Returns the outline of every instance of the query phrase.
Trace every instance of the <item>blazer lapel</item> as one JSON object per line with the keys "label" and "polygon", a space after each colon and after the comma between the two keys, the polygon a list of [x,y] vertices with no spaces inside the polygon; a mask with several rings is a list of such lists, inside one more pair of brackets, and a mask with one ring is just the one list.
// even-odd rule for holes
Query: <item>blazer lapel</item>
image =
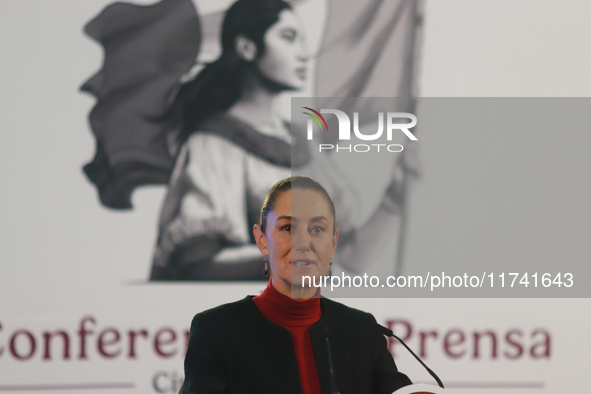
{"label": "blazer lapel", "polygon": [[348,335],[346,324],[339,328],[330,312],[330,308],[327,304],[323,302],[323,315],[319,321],[310,327],[310,335],[317,369],[321,387],[323,394],[333,394],[331,379],[328,350],[326,337],[328,336],[336,380],[336,387],[341,394],[348,392],[346,387],[350,387],[351,369],[351,354],[347,339]]}
{"label": "blazer lapel", "polygon": [[249,354],[250,364],[247,368],[251,371],[252,376],[266,376],[263,380],[256,378],[259,392],[270,393],[301,394],[302,392],[294,346],[289,331],[272,323],[263,316],[252,301],[250,301],[251,315],[259,322],[251,326],[255,330],[245,333],[244,351]]}

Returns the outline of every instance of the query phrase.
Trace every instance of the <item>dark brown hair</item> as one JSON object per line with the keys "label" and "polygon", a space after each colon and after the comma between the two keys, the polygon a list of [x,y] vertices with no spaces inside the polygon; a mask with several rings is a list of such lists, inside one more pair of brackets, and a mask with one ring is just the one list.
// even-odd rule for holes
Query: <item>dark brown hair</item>
{"label": "dark brown hair", "polygon": [[220,58],[213,62],[206,65],[195,79],[182,85],[169,112],[165,117],[167,124],[173,129],[180,128],[179,141],[183,142],[198,128],[199,124],[206,119],[230,108],[242,95],[242,83],[245,67],[253,67],[250,63],[241,59],[235,51],[235,40],[238,35],[243,35],[253,41],[257,48],[257,58],[265,52],[264,37],[267,30],[279,20],[279,14],[284,10],[291,10],[291,6],[283,0],[238,0],[226,12],[222,27],[221,38],[222,54]]}
{"label": "dark brown hair", "polygon": [[260,216],[260,226],[263,233],[266,233],[266,224],[269,213],[274,210],[274,205],[280,195],[289,190],[294,189],[301,189],[317,191],[324,196],[330,207],[334,219],[333,222],[333,235],[336,230],[335,221],[336,223],[336,213],[334,203],[332,199],[324,187],[318,181],[306,176],[293,176],[284,179],[274,184],[268,193],[263,203]]}

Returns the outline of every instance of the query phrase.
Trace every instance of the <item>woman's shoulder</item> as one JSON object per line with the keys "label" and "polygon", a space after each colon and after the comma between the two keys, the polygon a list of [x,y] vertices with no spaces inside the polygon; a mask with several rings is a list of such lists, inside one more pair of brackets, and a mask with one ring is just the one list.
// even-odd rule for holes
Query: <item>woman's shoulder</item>
{"label": "woman's shoulder", "polygon": [[219,113],[207,118],[197,125],[196,129],[188,136],[187,141],[189,145],[202,143],[206,142],[227,148],[231,147],[241,149],[246,149],[245,145],[248,145],[248,141],[261,134],[252,127],[225,113]]}
{"label": "woman's shoulder", "polygon": [[254,306],[254,302],[252,300],[253,296],[246,296],[240,300],[220,305],[210,309],[197,313],[198,316],[202,316],[221,317],[225,315],[236,313],[240,313],[244,311],[252,311],[252,307]]}
{"label": "woman's shoulder", "polygon": [[292,162],[292,148],[291,144],[282,139],[261,132],[248,123],[226,113],[219,113],[206,119],[198,125],[195,131],[191,133],[187,140],[189,146],[196,144],[200,144],[204,141],[210,141],[217,146],[231,147],[242,152],[246,152],[254,156],[273,164],[291,168]]}
{"label": "woman's shoulder", "polygon": [[322,298],[321,301],[327,319],[350,326],[364,326],[362,327],[371,326],[377,324],[375,317],[371,313],[350,307],[338,302],[326,298]]}
{"label": "woman's shoulder", "polygon": [[242,151],[242,148],[230,139],[220,134],[210,130],[202,129],[204,130],[199,130],[191,134],[187,139],[186,144],[191,151],[198,149],[211,153],[214,152],[223,152],[227,157],[228,151]]}
{"label": "woman's shoulder", "polygon": [[228,303],[200,312],[195,315],[193,319],[193,323],[206,324],[211,323],[222,324],[227,323],[234,324],[240,320],[250,319],[257,311],[251,296],[248,296],[240,300],[234,302]]}
{"label": "woman's shoulder", "polygon": [[[231,176],[235,176],[242,177],[242,173],[245,163],[245,152],[241,147],[224,137],[212,132],[200,131],[189,136],[185,143],[186,155],[183,161],[187,163],[187,166],[192,174],[199,174],[207,179],[212,173],[216,174],[221,171]],[[215,189],[214,184],[207,180],[209,189]],[[217,179],[218,183],[221,179]]]}

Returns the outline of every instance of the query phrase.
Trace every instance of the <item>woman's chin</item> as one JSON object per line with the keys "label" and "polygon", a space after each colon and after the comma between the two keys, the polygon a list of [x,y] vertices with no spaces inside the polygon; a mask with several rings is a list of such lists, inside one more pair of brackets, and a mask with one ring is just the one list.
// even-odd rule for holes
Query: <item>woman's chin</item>
{"label": "woman's chin", "polygon": [[289,90],[294,91],[302,91],[305,87],[305,81],[302,81],[298,80],[297,82],[290,84]]}
{"label": "woman's chin", "polygon": [[291,280],[292,286],[296,286],[306,288],[314,287],[318,287],[322,282],[322,276],[318,271],[317,267],[313,266],[314,267],[304,267],[292,268],[291,273]]}

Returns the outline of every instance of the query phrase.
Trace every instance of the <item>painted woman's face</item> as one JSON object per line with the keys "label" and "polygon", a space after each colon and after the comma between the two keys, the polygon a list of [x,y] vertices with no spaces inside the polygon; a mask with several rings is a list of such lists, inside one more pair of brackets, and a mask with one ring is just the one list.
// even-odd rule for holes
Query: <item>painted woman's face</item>
{"label": "painted woman's face", "polygon": [[307,75],[307,63],[308,57],[305,46],[305,41],[301,24],[292,11],[287,9],[280,12],[278,21],[269,28],[265,34],[264,39],[265,50],[262,56],[257,60],[257,64],[259,71],[264,77],[273,82],[290,89],[294,89],[298,90],[304,88]]}
{"label": "painted woman's face", "polygon": [[328,202],[322,194],[314,190],[302,189],[293,189],[281,194],[274,203],[274,209],[267,218],[267,226],[264,241],[263,253],[269,256],[273,285],[278,289],[285,288],[302,287],[303,283],[302,276],[317,277],[325,275],[330,261],[336,250],[338,230],[333,231],[334,219]]}

